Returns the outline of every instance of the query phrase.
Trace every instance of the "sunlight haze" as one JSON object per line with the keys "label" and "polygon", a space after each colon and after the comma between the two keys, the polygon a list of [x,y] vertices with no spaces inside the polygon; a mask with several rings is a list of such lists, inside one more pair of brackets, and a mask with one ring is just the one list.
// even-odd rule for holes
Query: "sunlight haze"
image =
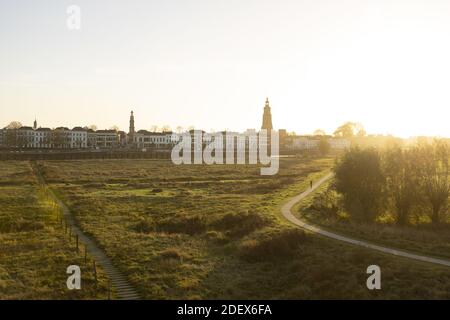
{"label": "sunlight haze", "polygon": [[[236,1],[199,0],[187,1],[57,1],[7,1],[0,3],[0,128],[15,120],[30,126],[36,116],[40,126],[53,127],[97,124],[98,128],[108,128],[116,125],[127,132],[129,112],[134,109],[137,129],[149,129],[152,125],[212,130],[260,128],[265,98],[269,97],[272,109],[274,127],[305,134],[321,128],[330,134],[345,121],[361,122],[369,133],[395,134],[400,136],[431,135],[450,136],[448,111],[450,106],[450,2],[446,1],[265,1],[257,0]],[[73,3],[81,7],[81,31],[69,31],[66,26],[66,8]]]}

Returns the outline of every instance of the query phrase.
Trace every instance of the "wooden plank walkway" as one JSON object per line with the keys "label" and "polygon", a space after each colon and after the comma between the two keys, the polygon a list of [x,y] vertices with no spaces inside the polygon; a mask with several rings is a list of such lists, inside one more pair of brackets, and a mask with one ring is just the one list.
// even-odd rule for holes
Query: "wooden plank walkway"
{"label": "wooden plank walkway", "polygon": [[95,241],[84,233],[78,226],[73,215],[68,208],[55,194],[47,185],[42,175],[37,167],[33,165],[34,171],[40,183],[46,187],[51,198],[59,205],[68,224],[71,228],[73,234],[78,235],[79,241],[85,245],[88,253],[92,256],[98,265],[103,269],[110,281],[113,289],[116,294],[118,299],[123,300],[139,300],[140,296],[133,286],[129,282],[125,275],[122,274],[114,265],[112,261],[101,248],[99,248]]}

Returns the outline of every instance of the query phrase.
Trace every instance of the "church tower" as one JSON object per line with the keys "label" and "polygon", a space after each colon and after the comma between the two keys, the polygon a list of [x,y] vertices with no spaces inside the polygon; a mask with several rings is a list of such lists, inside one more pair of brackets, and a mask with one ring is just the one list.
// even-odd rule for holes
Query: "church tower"
{"label": "church tower", "polygon": [[134,141],[135,126],[134,121],[134,114],[132,110],[131,113],[129,123],[129,127],[128,140],[131,145]]}
{"label": "church tower", "polygon": [[37,128],[37,122],[36,117],[33,124],[33,129],[36,130]]}
{"label": "church tower", "polygon": [[263,116],[263,120],[261,129],[265,129],[269,131],[273,129],[272,123],[272,119],[271,110],[269,103],[269,99],[267,97],[266,99]]}

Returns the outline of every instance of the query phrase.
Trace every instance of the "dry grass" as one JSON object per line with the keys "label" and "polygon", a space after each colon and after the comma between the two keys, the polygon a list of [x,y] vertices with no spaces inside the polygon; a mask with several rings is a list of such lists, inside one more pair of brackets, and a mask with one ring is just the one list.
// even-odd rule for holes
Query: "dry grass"
{"label": "dry grass", "polygon": [[[306,157],[282,159],[279,176],[261,177],[257,166],[174,166],[169,162],[144,160],[71,161],[42,163],[46,178],[76,214],[81,226],[96,238],[123,271],[141,291],[146,299],[196,299],[200,298],[245,299],[272,299],[279,298],[296,299],[327,298],[337,299],[354,298],[395,298],[435,298],[448,299],[450,290],[450,270],[400,259],[317,237],[292,228],[279,214],[279,208],[286,199],[306,189],[310,179],[316,179],[332,166],[333,159],[318,159]],[[371,264],[380,264],[383,274],[383,290],[375,292],[366,289],[366,267]]]}
{"label": "dry grass", "polygon": [[[106,280],[99,269],[99,283],[96,288],[91,267],[92,260],[85,266],[83,257],[75,252],[74,244],[69,242],[56,221],[54,213],[43,195],[40,191],[27,162],[1,162],[0,179],[0,299],[83,299],[106,298]],[[74,264],[80,266],[82,271],[82,290],[68,290],[66,284],[67,277],[66,268]]]}

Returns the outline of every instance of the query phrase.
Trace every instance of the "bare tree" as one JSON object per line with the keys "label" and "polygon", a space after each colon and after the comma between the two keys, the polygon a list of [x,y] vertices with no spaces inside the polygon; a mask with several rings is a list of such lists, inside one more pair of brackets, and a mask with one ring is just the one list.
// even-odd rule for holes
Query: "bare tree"
{"label": "bare tree", "polygon": [[18,128],[22,127],[22,123],[18,121],[14,121],[10,122],[5,128],[8,129],[20,129]]}
{"label": "bare tree", "polygon": [[420,145],[420,162],[422,185],[426,197],[432,209],[431,215],[431,219],[434,224],[439,224],[441,221],[441,212],[448,202],[448,199],[450,195],[450,186],[449,179],[450,175],[449,170],[450,147],[444,140],[436,140],[430,145]]}
{"label": "bare tree", "polygon": [[419,196],[418,188],[419,182],[417,159],[418,154],[416,150],[404,150],[399,147],[396,147],[386,150],[383,155],[383,165],[386,178],[386,187],[390,198],[396,211],[396,221],[398,225],[405,225],[408,221],[411,209],[416,202]]}
{"label": "bare tree", "polygon": [[162,132],[169,132],[171,131],[171,127],[168,125],[164,125],[161,129]]}
{"label": "bare tree", "polygon": [[366,136],[366,132],[362,124],[354,122],[347,122],[335,130],[334,134],[336,137],[351,138],[356,137],[354,136],[362,137]]}
{"label": "bare tree", "polygon": [[325,131],[321,129],[318,129],[314,131],[313,135],[316,136],[325,136],[326,134],[326,132]]}

